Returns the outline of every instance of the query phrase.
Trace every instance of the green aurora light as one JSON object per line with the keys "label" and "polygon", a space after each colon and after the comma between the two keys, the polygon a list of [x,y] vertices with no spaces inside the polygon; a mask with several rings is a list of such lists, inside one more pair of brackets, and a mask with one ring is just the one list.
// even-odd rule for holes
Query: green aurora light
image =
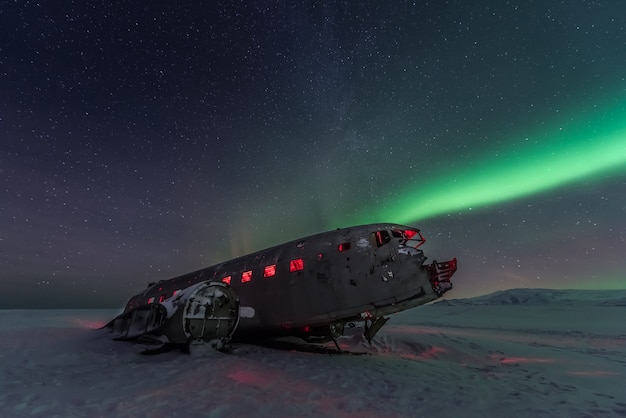
{"label": "green aurora light", "polygon": [[570,283],[562,287],[564,288],[584,289],[591,290],[605,290],[626,289],[626,277],[623,272],[612,272],[611,270],[599,272],[601,277],[584,277],[576,279]]}
{"label": "green aurora light", "polygon": [[505,152],[491,153],[482,158],[475,158],[468,164],[462,165],[454,160],[450,161],[451,167],[443,174],[432,178],[422,175],[415,185],[406,187],[399,198],[390,201],[382,208],[373,207],[356,215],[355,221],[359,223],[384,222],[394,222],[402,224],[410,224],[423,219],[460,210],[466,210],[476,206],[507,201],[553,189],[583,178],[593,178],[611,173],[626,172],[626,106],[620,106],[618,112],[614,109],[584,123],[569,123],[532,136],[524,135],[518,142],[522,146],[513,146]]}

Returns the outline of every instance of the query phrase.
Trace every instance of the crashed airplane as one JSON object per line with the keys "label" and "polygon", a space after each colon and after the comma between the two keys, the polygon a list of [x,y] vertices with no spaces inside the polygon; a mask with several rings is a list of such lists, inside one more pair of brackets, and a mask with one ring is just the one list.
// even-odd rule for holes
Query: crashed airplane
{"label": "crashed airplane", "polygon": [[150,284],[147,289],[130,298],[122,313],[105,326],[114,338],[120,340],[152,342],[158,345],[147,353],[161,352],[176,347],[188,350],[191,345],[209,345],[220,350],[227,350],[231,341],[260,342],[282,337],[298,337],[309,343],[334,341],[343,334],[346,326],[362,323],[364,337],[369,341],[389,319],[385,316],[421,305],[436,299],[452,288],[451,277],[456,270],[456,259],[428,264],[420,247],[426,242],[418,229],[394,224],[370,224],[326,232],[295,240],[170,279]]}

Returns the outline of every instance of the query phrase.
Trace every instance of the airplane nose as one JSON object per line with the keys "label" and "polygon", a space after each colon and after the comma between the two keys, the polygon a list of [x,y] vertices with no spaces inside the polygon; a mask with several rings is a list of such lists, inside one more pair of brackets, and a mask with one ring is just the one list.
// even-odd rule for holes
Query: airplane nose
{"label": "airplane nose", "polygon": [[429,273],[430,281],[434,291],[440,296],[452,288],[452,283],[450,280],[452,276],[457,270],[457,261],[455,257],[451,260],[442,262],[433,261],[430,265],[426,265],[425,267]]}

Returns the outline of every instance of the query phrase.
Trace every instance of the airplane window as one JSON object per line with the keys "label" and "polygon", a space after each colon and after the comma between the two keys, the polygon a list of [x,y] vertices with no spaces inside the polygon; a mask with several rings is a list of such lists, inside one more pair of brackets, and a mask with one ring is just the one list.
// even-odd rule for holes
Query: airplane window
{"label": "airplane window", "polygon": [[244,283],[251,281],[252,275],[252,271],[245,271],[242,273],[242,277],[241,282]]}
{"label": "airplane window", "polygon": [[223,278],[222,277],[222,282],[227,284],[230,285],[231,281],[231,276],[227,276]]}
{"label": "airplane window", "polygon": [[417,248],[423,244],[424,244],[425,240],[418,230],[410,230],[408,229],[404,231],[404,232],[406,239],[404,243],[404,245],[415,248]]}
{"label": "airplane window", "polygon": [[276,265],[274,264],[272,265],[266,266],[264,270],[264,277],[271,277],[275,275],[276,273]]}
{"label": "airplane window", "polygon": [[300,259],[295,259],[290,261],[290,272],[294,272],[296,271],[303,270],[304,266],[304,263],[302,258],[298,258]]}
{"label": "airplane window", "polygon": [[381,230],[383,231],[378,231],[373,234],[375,234],[376,242],[377,246],[380,247],[390,242],[391,238],[389,234],[386,230]]}
{"label": "airplane window", "polygon": [[345,242],[338,245],[338,251],[341,252],[349,250],[351,246],[350,243],[351,242]]}

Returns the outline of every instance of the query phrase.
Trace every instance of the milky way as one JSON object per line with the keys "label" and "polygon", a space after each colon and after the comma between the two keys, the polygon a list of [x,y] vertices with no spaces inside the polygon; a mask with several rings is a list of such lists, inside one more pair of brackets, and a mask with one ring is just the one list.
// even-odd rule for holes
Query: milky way
{"label": "milky way", "polygon": [[405,223],[420,228],[427,240],[423,251],[432,259],[459,258],[453,297],[476,295],[510,287],[626,288],[626,147],[626,5],[620,1],[553,1],[509,3],[494,0],[471,3],[458,1],[373,3],[300,2],[292,5],[267,2],[129,3],[74,2],[67,5],[21,2],[0,5],[0,307],[118,306],[148,282],[168,278],[272,245],[325,230],[377,221]]}

